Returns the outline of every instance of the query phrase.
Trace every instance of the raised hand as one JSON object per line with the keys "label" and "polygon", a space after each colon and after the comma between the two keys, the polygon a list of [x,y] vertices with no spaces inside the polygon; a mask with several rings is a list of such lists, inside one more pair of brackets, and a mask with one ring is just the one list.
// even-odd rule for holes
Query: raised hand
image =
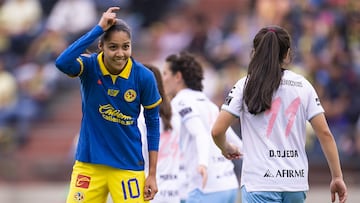
{"label": "raised hand", "polygon": [[105,31],[111,27],[112,25],[116,24],[116,12],[120,10],[120,7],[109,7],[107,11],[103,13],[101,18],[98,24],[100,26],[101,26],[104,31]]}

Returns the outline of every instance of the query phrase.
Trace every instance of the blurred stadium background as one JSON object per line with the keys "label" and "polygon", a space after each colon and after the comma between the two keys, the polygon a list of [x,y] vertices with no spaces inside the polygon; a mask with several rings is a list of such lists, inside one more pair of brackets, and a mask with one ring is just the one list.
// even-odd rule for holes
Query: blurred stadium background
{"label": "blurred stadium background", "polygon": [[[325,110],[329,123],[337,141],[346,181],[350,189],[349,203],[360,203],[360,79],[360,1],[356,0],[176,0],[169,1],[150,0],[0,0],[0,203],[64,202],[73,161],[74,141],[78,132],[81,116],[81,104],[78,80],[67,78],[54,67],[54,61],[58,54],[70,43],[97,23],[101,14],[110,6],[121,6],[119,17],[125,19],[133,29],[133,56],[142,62],[151,63],[161,68],[164,58],[169,54],[184,50],[191,51],[199,57],[205,69],[204,92],[220,106],[224,97],[238,78],[244,75],[250,54],[251,40],[256,32],[264,25],[277,24],[288,29],[293,38],[294,45],[293,70],[301,73],[313,83],[318,92]],[[330,174],[318,142],[309,128],[307,146],[310,170],[310,190],[307,202],[330,202],[328,189]],[[89,49],[96,52],[96,43]],[[237,163],[238,169],[242,163]]]}

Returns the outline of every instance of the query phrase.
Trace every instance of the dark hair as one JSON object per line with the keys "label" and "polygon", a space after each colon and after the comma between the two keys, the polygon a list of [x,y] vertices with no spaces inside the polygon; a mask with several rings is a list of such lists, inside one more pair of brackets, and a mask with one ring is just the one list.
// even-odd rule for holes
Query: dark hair
{"label": "dark hair", "polygon": [[174,75],[176,72],[180,72],[187,87],[194,90],[201,91],[203,90],[203,86],[202,81],[204,78],[203,74],[203,70],[200,64],[195,58],[194,56],[189,53],[185,52],[182,52],[177,55],[174,54],[170,55],[166,58],[166,62],[170,63],[169,64],[169,68]]}
{"label": "dark hair", "polygon": [[280,84],[283,73],[282,66],[286,57],[291,44],[290,36],[286,30],[278,26],[270,26],[261,29],[256,35],[253,41],[253,54],[248,68],[248,72],[244,92],[244,100],[250,113],[255,115],[263,112],[271,108],[272,97],[274,92],[277,90]]}
{"label": "dark hair", "polygon": [[116,22],[117,23],[113,25],[107,30],[106,30],[100,38],[100,43],[104,43],[104,41],[107,41],[112,33],[115,31],[120,32],[118,31],[122,31],[128,34],[128,35],[131,40],[131,29],[129,25],[123,20],[121,19],[117,19]]}
{"label": "dark hair", "polygon": [[155,77],[157,84],[160,96],[162,97],[162,101],[160,105],[160,116],[163,122],[164,126],[164,130],[168,130],[172,129],[171,120],[172,114],[171,105],[169,100],[165,94],[165,93],[163,85],[161,73],[158,68],[153,65],[148,64],[144,64],[145,67],[152,71]]}

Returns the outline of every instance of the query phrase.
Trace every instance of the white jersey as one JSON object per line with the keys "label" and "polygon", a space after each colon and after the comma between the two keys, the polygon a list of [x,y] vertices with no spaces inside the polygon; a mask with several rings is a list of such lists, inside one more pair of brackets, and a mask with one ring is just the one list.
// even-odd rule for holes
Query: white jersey
{"label": "white jersey", "polygon": [[[198,189],[206,193],[235,189],[239,187],[238,181],[234,171],[234,167],[233,163],[222,156],[220,149],[215,144],[211,136],[211,130],[219,112],[219,108],[205,96],[205,94],[199,91],[195,91],[188,89],[183,89],[172,99],[171,104],[174,112],[177,112],[181,119],[180,136],[180,146],[182,151],[185,170],[188,178],[188,191]],[[208,179],[205,188],[202,188],[202,178],[198,170],[198,165],[203,164],[207,165]],[[199,126],[192,127],[192,128],[188,130],[186,122],[194,120],[192,118],[198,118],[202,121]],[[201,142],[197,137],[200,137],[196,133],[197,128],[203,128],[200,125],[204,125],[205,133],[204,138]]]}
{"label": "white jersey", "polygon": [[312,86],[304,77],[289,70],[285,70],[282,79],[280,86],[273,96],[271,109],[263,113],[257,115],[253,115],[248,112],[243,97],[243,91],[245,82],[245,78],[240,79],[235,85],[222,105],[222,109],[227,111],[240,118],[244,153],[242,171],[241,184],[246,186],[247,191],[304,191],[308,190],[308,163],[305,149],[306,135],[306,122],[318,114],[324,112],[318,98],[317,94]]}
{"label": "white jersey", "polygon": [[[179,126],[180,122],[177,116],[173,112],[172,121],[171,119],[172,130],[164,131],[162,118],[160,116],[160,138],[158,155],[157,170],[156,180],[157,180],[158,191],[151,203],[167,203],[169,202],[180,203],[180,194],[181,180],[179,176],[180,171],[180,160],[179,137]],[[138,120],[138,125],[141,133],[143,146],[143,154],[145,162],[145,171],[148,175],[148,168],[149,162],[147,142],[147,137],[145,121],[141,113]]]}

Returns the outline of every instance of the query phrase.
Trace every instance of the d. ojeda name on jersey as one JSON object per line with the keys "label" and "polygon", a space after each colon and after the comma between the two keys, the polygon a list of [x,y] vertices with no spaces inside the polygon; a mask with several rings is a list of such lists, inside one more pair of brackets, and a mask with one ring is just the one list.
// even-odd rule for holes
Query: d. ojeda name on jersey
{"label": "d. ojeda name on jersey", "polygon": [[282,158],[290,158],[299,157],[298,151],[296,150],[269,150],[269,157],[271,158],[275,157]]}
{"label": "d. ojeda name on jersey", "polygon": [[[263,177],[268,178],[272,177],[275,178],[294,178],[298,177],[302,178],[305,177],[305,170],[303,169],[280,169],[276,171],[273,171],[267,170]],[[294,158],[299,157],[299,155],[298,150],[269,150],[269,157],[272,158]]]}

